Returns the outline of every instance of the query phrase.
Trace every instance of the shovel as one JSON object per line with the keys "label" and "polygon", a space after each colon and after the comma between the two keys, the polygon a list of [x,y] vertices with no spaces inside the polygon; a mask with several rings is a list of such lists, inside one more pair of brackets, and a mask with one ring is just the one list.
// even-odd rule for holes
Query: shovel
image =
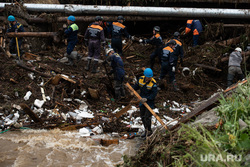
{"label": "shovel", "polygon": [[114,97],[115,95],[115,93],[112,82],[109,75],[105,64],[103,64],[103,65],[105,69],[105,71],[108,77],[109,83],[110,85],[109,86]]}
{"label": "shovel", "polygon": [[20,52],[19,48],[18,41],[17,37],[15,37],[16,41],[17,52],[18,56],[17,64],[22,64],[23,62],[21,60],[20,56]]}

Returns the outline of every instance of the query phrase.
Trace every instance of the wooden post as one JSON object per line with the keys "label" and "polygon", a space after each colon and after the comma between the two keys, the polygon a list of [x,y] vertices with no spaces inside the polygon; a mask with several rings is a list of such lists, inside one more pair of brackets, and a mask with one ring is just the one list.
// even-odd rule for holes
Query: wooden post
{"label": "wooden post", "polygon": [[[146,102],[143,103],[143,104],[152,114],[161,124],[167,131],[169,129],[167,127],[157,114],[156,114]],[[140,101],[142,98],[130,85],[129,83],[126,83],[126,85],[135,95]]]}

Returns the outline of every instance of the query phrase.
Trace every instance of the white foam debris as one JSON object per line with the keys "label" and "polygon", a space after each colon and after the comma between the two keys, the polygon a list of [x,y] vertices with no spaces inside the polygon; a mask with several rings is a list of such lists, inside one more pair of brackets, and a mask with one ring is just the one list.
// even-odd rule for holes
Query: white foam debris
{"label": "white foam debris", "polygon": [[156,113],[159,113],[159,109],[157,108],[156,108],[152,110]]}
{"label": "white foam debris", "polygon": [[43,106],[44,102],[45,101],[37,99],[34,101],[34,105],[40,108]]}
{"label": "white foam debris", "polygon": [[89,113],[85,111],[80,111],[80,113],[76,116],[79,116],[83,118],[94,118],[94,115]]}
{"label": "white foam debris", "polygon": [[187,111],[185,112],[190,112],[192,111],[188,108],[184,109]]}
{"label": "white foam debris", "polygon": [[115,109],[112,113],[116,113],[121,110],[120,109],[120,108]]}
{"label": "white foam debris", "polygon": [[79,128],[79,133],[81,137],[90,136],[90,132],[89,129],[85,128],[81,128],[80,130]]}
{"label": "white foam debris", "polygon": [[102,129],[101,125],[97,126],[96,127],[92,129],[92,131],[98,133],[96,134],[100,134],[103,133],[103,129]]}
{"label": "white foam debris", "polygon": [[32,94],[31,90],[30,92],[29,90],[24,97],[24,98],[25,101],[29,100],[29,99]]}
{"label": "white foam debris", "polygon": [[165,115],[162,116],[169,121],[172,121],[174,119]]}
{"label": "white foam debris", "polygon": [[69,102],[73,100],[70,98],[64,98],[63,101],[68,101]]}
{"label": "white foam debris", "polygon": [[130,118],[132,114],[136,111],[137,111],[137,108],[134,106],[132,106],[132,108],[126,112],[130,115],[129,116]]}
{"label": "white foam debris", "polygon": [[174,101],[172,101],[173,103],[176,107],[180,107],[180,104]]}

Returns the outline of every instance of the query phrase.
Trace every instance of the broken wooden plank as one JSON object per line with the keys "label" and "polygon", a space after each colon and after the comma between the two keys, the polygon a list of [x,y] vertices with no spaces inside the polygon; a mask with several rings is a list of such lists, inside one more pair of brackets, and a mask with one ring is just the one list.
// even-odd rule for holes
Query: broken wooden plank
{"label": "broken wooden plank", "polygon": [[[143,103],[143,104],[152,114],[161,124],[167,131],[169,129],[167,127],[157,114],[156,114],[146,102]],[[130,90],[134,93],[139,100],[141,100],[142,99],[140,95],[131,87],[129,83],[126,83],[126,85],[129,89]]]}
{"label": "broken wooden plank", "polygon": [[101,139],[100,142],[101,145],[104,146],[108,146],[112,144],[119,144],[119,139]]}
{"label": "broken wooden plank", "polygon": [[74,84],[77,82],[75,81],[74,80],[69,78],[66,76],[62,74],[61,73],[61,78],[70,82]]}
{"label": "broken wooden plank", "polygon": [[127,59],[130,59],[136,57],[136,55],[131,56],[125,58]]}
{"label": "broken wooden plank", "polygon": [[214,95],[215,96],[210,97],[207,101],[203,102],[200,106],[194,109],[194,111],[193,111],[186,116],[181,119],[177,124],[170,128],[168,129],[173,130],[176,128],[182,123],[184,123],[188,121],[193,117],[202,113],[203,111],[208,110],[214,107],[223,94],[224,94],[238,87],[239,84],[243,84],[247,82],[249,80],[244,80],[244,81],[237,83],[237,84],[230,87],[224,91],[222,92],[224,93],[219,92]]}
{"label": "broken wooden plank", "polygon": [[201,67],[207,69],[208,69],[216,71],[221,72],[222,70],[215,67],[210,66],[202,64],[195,64],[196,66]]}
{"label": "broken wooden plank", "polygon": [[120,111],[115,114],[115,117],[118,118],[130,109],[132,105],[130,104],[129,104],[124,108],[120,110]]}
{"label": "broken wooden plank", "polygon": [[43,122],[30,108],[27,104],[21,103],[20,105],[23,110],[24,110],[26,114],[28,114],[33,121],[37,123],[42,123]]}
{"label": "broken wooden plank", "polygon": [[20,63],[17,63],[17,67],[18,66],[26,70],[34,72],[44,77],[49,77],[47,78],[51,77],[51,76],[38,71],[30,68]]}

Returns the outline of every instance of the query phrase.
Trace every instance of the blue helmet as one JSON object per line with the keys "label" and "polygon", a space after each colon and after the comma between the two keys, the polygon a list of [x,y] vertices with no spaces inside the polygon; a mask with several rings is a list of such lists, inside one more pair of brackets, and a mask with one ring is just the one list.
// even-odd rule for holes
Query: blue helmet
{"label": "blue helmet", "polygon": [[151,68],[146,68],[144,71],[144,76],[149,78],[152,77],[153,77],[153,72]]}
{"label": "blue helmet", "polygon": [[9,15],[8,17],[8,21],[15,21],[15,17],[13,15]]}
{"label": "blue helmet", "polygon": [[75,21],[75,17],[72,15],[71,14],[68,18],[68,20],[75,22],[73,21]]}

